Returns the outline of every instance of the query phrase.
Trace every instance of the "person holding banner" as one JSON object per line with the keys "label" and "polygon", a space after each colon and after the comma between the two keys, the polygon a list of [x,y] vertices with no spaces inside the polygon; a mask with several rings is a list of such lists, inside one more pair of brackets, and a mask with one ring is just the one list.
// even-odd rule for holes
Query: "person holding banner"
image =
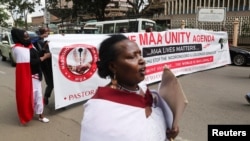
{"label": "person holding banner", "polygon": [[[115,34],[107,38],[100,44],[99,53],[99,59],[97,63],[98,71],[98,75],[104,79],[109,78],[111,79],[110,83],[103,87],[99,86],[96,91],[95,95],[84,104],[84,109],[83,118],[81,124],[81,130],[80,141],[156,141],[165,141],[169,139],[173,139],[179,134],[179,128],[177,124],[173,127],[172,125],[168,126],[162,110],[159,106],[157,101],[160,99],[165,100],[158,94],[156,97],[153,92],[145,85],[141,85],[145,77],[146,69],[145,61],[141,55],[141,51],[137,44],[123,35]],[[173,116],[171,110],[168,113],[170,117]]]}
{"label": "person holding banner", "polygon": [[[53,90],[54,86],[53,79],[52,62],[51,56],[50,58],[48,58],[41,63],[41,67],[45,80],[47,87],[46,85],[44,96],[44,104],[47,105],[49,104],[49,99]],[[42,27],[38,29],[39,36],[38,40],[36,40],[33,44],[36,48],[38,50],[40,57],[44,55],[46,53],[50,53],[49,47],[48,45],[49,41],[47,41],[43,40],[48,37],[49,33],[49,29],[46,27]]]}
{"label": "person holding banner", "polygon": [[38,115],[38,120],[44,123],[50,122],[48,118],[44,117],[43,112],[44,108],[42,94],[42,86],[41,82],[42,78],[42,74],[40,66],[41,62],[50,57],[50,53],[46,53],[41,57],[39,57],[38,51],[34,48],[32,44],[28,33],[24,30],[13,28],[11,31],[11,35],[13,40],[15,44],[12,49],[13,53],[16,60],[16,97],[17,109],[20,123],[24,125],[33,119],[34,113]]}

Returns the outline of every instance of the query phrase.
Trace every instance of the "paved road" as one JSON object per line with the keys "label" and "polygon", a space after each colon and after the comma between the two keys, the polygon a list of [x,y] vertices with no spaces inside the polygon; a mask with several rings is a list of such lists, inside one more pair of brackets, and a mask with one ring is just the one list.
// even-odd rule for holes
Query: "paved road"
{"label": "paved road", "polygon": [[200,72],[184,76],[179,78],[185,92],[189,101],[189,104],[185,112],[180,125],[181,129],[180,136],[193,141],[207,141],[207,128],[208,124],[250,124],[250,106],[243,97],[248,92],[250,92],[250,78],[249,80],[250,68],[248,67],[244,67],[226,66],[224,67],[202,72]]}
{"label": "paved road", "polygon": [[[250,124],[249,116],[250,118],[250,106],[244,98],[245,94],[250,91],[250,80],[248,77],[250,73],[250,67],[239,67],[228,65],[228,66],[201,72],[199,72],[178,77],[186,94],[189,101],[188,107],[186,109],[180,123],[181,131],[176,141],[207,141],[207,128],[208,124]],[[82,116],[82,103],[75,104],[64,109],[54,110],[54,104],[52,97],[51,102],[45,109],[45,113],[51,120],[49,124],[41,123],[35,119],[26,126],[24,127],[19,125],[16,111],[15,96],[15,89],[14,74],[15,68],[11,67],[8,63],[0,61],[0,92],[1,96],[0,103],[0,140],[7,141],[56,141],[78,141],[80,134],[80,124]],[[158,83],[150,85],[150,88],[155,89]]]}
{"label": "paved road", "polygon": [[11,67],[9,63],[0,61],[0,92],[1,96],[0,101],[0,140],[3,141],[79,141],[80,135],[80,124],[82,116],[82,103],[77,104],[70,106],[66,109],[54,110],[54,100],[52,96],[51,102],[45,109],[45,115],[47,115],[51,122],[47,123],[43,123],[39,122],[36,118],[32,121],[25,127],[19,125],[16,109],[15,96],[15,68]]}

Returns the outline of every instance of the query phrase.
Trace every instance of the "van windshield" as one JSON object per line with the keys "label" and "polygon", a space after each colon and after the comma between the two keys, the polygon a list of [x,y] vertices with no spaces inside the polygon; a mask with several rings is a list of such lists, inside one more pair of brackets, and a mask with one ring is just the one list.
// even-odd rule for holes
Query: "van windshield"
{"label": "van windshield", "polygon": [[97,34],[98,33],[98,29],[96,28],[84,28],[82,33],[85,34]]}

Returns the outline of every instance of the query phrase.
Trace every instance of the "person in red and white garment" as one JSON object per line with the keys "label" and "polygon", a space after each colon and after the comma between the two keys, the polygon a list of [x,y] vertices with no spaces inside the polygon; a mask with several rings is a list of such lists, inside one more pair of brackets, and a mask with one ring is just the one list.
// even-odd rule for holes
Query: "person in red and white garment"
{"label": "person in red and white garment", "polygon": [[45,123],[49,122],[49,119],[43,116],[44,106],[42,92],[42,87],[41,83],[42,79],[41,62],[51,56],[50,53],[45,54],[41,57],[39,57],[38,52],[33,46],[30,39],[29,34],[24,30],[13,28],[11,31],[11,35],[13,40],[15,44],[12,49],[14,57],[16,60],[16,96],[17,110],[19,118],[21,124],[26,124],[33,119],[34,114],[38,114],[38,120]]}
{"label": "person in red and white garment", "polygon": [[174,138],[178,135],[179,131],[178,126],[174,127],[167,127],[163,112],[160,107],[156,106],[155,100],[152,92],[146,87],[139,86],[139,83],[144,80],[146,71],[145,61],[142,56],[141,50],[135,42],[131,41],[124,35],[116,34],[118,35],[111,35],[100,44],[99,53],[99,59],[97,63],[98,73],[101,78],[110,78],[111,82],[103,87],[99,86],[94,96],[85,103],[83,117],[81,124],[80,141],[165,141],[169,139]]}

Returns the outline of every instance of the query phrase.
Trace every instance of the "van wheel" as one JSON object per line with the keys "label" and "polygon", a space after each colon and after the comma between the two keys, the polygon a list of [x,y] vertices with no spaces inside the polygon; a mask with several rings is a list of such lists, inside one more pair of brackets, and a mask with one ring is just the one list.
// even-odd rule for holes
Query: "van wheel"
{"label": "van wheel", "polygon": [[6,57],[2,56],[2,61],[6,61],[8,59]]}

